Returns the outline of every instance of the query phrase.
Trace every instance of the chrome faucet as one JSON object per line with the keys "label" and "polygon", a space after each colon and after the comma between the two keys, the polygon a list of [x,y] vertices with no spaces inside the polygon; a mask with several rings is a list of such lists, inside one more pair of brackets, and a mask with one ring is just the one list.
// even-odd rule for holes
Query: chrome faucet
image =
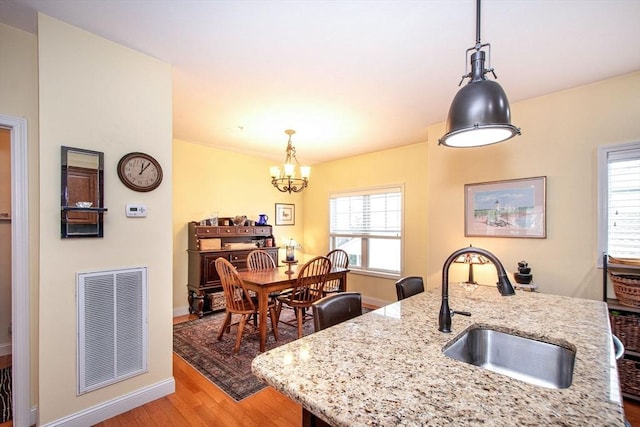
{"label": "chrome faucet", "polygon": [[470,316],[469,312],[458,312],[450,309],[448,302],[448,279],[450,266],[460,255],[472,253],[481,255],[489,259],[493,264],[497,270],[498,276],[497,288],[502,296],[508,296],[515,295],[514,289],[507,276],[506,271],[501,263],[496,256],[486,250],[474,247],[465,247],[454,252],[448,257],[443,266],[442,279],[442,298],[439,316],[439,331],[447,333],[451,332],[451,318],[454,313]]}

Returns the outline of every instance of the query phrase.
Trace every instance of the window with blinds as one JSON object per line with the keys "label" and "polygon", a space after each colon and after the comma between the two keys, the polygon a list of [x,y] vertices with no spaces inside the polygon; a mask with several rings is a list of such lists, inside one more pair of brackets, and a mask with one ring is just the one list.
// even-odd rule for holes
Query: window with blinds
{"label": "window with blinds", "polygon": [[401,271],[402,259],[402,225],[403,191],[402,187],[386,187],[347,193],[336,194],[330,195],[330,245],[331,249],[341,248],[349,254],[349,268],[356,270],[361,270],[385,274],[399,275]]}
{"label": "window with blinds", "polygon": [[600,188],[599,200],[600,206],[600,214],[599,245],[601,252],[605,252],[614,258],[640,259],[640,142],[603,147],[599,150]]}

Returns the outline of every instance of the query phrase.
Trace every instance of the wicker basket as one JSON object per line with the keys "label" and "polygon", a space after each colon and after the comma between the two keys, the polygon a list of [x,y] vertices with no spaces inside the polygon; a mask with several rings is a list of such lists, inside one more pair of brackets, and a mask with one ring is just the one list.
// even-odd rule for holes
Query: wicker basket
{"label": "wicker basket", "polygon": [[640,316],[633,314],[623,314],[613,310],[610,314],[610,319],[612,334],[616,335],[622,342],[626,350],[640,352]]}
{"label": "wicker basket", "polygon": [[620,383],[623,392],[626,393],[636,395],[640,395],[640,364],[634,360],[626,359],[620,359],[617,364]]}
{"label": "wicker basket", "polygon": [[632,307],[640,308],[640,275],[620,274],[615,274],[609,273],[616,296],[620,304]]}

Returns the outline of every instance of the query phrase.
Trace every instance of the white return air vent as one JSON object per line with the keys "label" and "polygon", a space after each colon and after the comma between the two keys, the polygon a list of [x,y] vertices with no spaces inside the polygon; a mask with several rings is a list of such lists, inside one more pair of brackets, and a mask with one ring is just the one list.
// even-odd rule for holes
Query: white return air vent
{"label": "white return air vent", "polygon": [[147,267],[81,273],[77,273],[78,369],[78,394],[83,394],[147,371]]}

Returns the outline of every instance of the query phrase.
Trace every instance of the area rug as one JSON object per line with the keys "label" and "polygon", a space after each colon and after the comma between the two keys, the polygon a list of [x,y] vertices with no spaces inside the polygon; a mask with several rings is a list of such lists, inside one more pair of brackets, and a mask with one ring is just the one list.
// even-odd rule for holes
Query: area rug
{"label": "area rug", "polygon": [[[259,333],[257,329],[247,324],[244,332],[239,352],[233,355],[237,326],[232,326],[230,333],[226,332],[220,342],[216,337],[224,320],[225,312],[219,312],[194,320],[174,325],[173,342],[174,352],[237,401],[241,400],[263,389],[267,386],[251,373],[251,362],[259,353]],[[268,320],[268,334],[266,344],[266,351],[297,339],[297,327],[282,323],[282,321],[294,321],[293,310],[284,309],[282,313],[279,325],[279,339],[276,343],[272,333],[270,320]],[[304,322],[304,336],[314,333],[313,319]],[[363,307],[363,312],[369,311]],[[234,320],[240,316],[234,316]]]}
{"label": "area rug", "polygon": [[0,369],[0,423],[3,423],[12,419],[12,374],[11,367],[6,367],[8,368]]}

